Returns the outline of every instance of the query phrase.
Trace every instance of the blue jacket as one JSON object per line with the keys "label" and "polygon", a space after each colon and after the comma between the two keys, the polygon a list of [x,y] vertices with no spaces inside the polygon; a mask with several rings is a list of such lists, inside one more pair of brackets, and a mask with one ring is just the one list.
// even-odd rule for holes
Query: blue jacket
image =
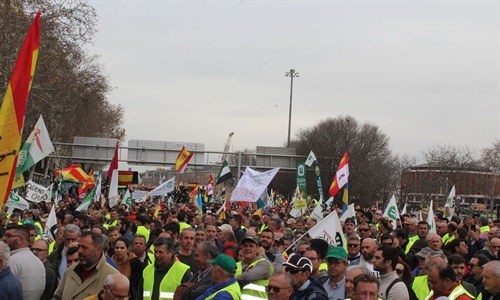
{"label": "blue jacket", "polygon": [[[236,282],[236,280],[234,277],[229,280],[225,282],[215,285],[210,288],[209,288],[200,296],[195,300],[201,300],[205,299],[209,296],[218,291]],[[213,299],[214,300],[233,300],[232,296],[229,292],[223,291],[217,294]]]}
{"label": "blue jacket", "polygon": [[10,267],[6,267],[3,271],[0,272],[0,299],[23,299],[22,289],[21,284],[17,277],[11,272]]}
{"label": "blue jacket", "polygon": [[329,299],[327,294],[324,288],[319,280],[313,277],[309,277],[309,285],[308,285],[302,290],[294,289],[294,291],[291,297],[289,298],[292,300],[297,300],[301,299],[306,300],[327,300]]}

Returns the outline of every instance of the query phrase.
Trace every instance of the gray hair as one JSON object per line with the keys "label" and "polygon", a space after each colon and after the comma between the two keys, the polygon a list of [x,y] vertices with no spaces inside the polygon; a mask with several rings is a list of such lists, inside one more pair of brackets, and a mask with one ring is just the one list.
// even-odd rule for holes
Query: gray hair
{"label": "gray hair", "polygon": [[69,224],[67,225],[66,225],[64,230],[63,233],[63,234],[67,232],[69,233],[73,233],[78,232],[78,236],[81,236],[81,232],[82,234],[80,227],[74,224]]}
{"label": "gray hair", "polygon": [[345,274],[347,274],[352,271],[357,270],[361,270],[362,272],[362,274],[371,274],[370,270],[365,266],[361,265],[354,265],[350,266],[346,269]]}
{"label": "gray hair", "polygon": [[500,261],[491,261],[484,265],[483,264],[483,269],[489,267],[487,268],[491,267],[493,270],[494,275],[498,278],[500,278]]}
{"label": "gray hair", "polygon": [[426,255],[425,262],[425,267],[429,268],[430,266],[430,259],[433,258],[437,257],[441,257],[445,263],[449,263],[448,262],[446,255],[444,253],[435,251],[432,251]]}
{"label": "gray hair", "polygon": [[195,233],[195,230],[192,228],[186,228],[184,229],[180,232],[179,240],[180,239],[182,239],[183,235],[183,233],[189,231]]}
{"label": "gray hair", "polygon": [[293,287],[293,279],[289,272],[281,271],[275,271],[271,277],[273,277],[284,276],[285,282],[288,288],[291,287]]}
{"label": "gray hair", "polygon": [[105,284],[111,287],[113,288],[111,289],[116,289],[117,287],[117,285],[122,285],[127,287],[128,289],[130,285],[129,280],[129,279],[121,273],[117,272],[117,273],[110,274],[106,276]]}
{"label": "gray hair", "polygon": [[109,243],[109,239],[105,234],[101,234],[102,238],[103,238],[102,249],[103,251],[107,251],[109,247],[110,241]]}
{"label": "gray hair", "polygon": [[201,245],[202,245],[203,252],[205,255],[209,253],[214,260],[220,253],[219,249],[218,248],[215,243],[216,242],[210,241],[205,241],[200,244]]}
{"label": "gray hair", "polygon": [[9,261],[10,257],[10,249],[8,245],[3,241],[0,241],[0,259],[3,260],[3,263],[4,264],[0,265],[0,271],[4,269],[8,266]]}

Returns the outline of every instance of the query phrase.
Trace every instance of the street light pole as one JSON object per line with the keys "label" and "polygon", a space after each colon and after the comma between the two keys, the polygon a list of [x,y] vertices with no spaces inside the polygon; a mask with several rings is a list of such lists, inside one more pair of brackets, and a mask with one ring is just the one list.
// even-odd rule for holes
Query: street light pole
{"label": "street light pole", "polygon": [[292,105],[293,85],[293,81],[294,77],[299,77],[299,73],[296,73],[294,69],[290,69],[290,72],[286,72],[285,75],[286,77],[290,77],[291,78],[290,93],[290,98],[289,113],[288,132],[287,144],[287,148],[290,148],[291,125],[292,109]]}

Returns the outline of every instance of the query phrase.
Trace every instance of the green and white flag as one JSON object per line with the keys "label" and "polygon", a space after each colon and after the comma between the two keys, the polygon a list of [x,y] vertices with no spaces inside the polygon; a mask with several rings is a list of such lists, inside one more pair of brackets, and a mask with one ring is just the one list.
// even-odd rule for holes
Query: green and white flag
{"label": "green and white flag", "polygon": [[7,214],[12,214],[15,208],[23,210],[29,209],[29,203],[23,198],[17,194],[11,191],[9,197],[9,199],[5,202],[5,206],[8,206],[8,210]]}
{"label": "green and white flag", "polygon": [[431,200],[429,209],[427,217],[427,222],[429,225],[429,233],[433,233],[436,234],[436,225],[434,216],[433,205],[433,200]]}
{"label": "green and white flag", "polygon": [[297,162],[296,179],[296,183],[299,189],[299,191],[305,195],[307,195],[306,180],[306,170],[305,163],[301,162],[299,162],[298,164]]}
{"label": "green and white flag", "polygon": [[41,115],[33,130],[30,135],[21,149],[19,153],[18,162],[16,170],[16,175],[19,175],[33,166],[38,162],[53,152],[54,148],[49,136],[48,132]]}
{"label": "green and white flag", "polygon": [[91,191],[81,203],[76,209],[76,211],[87,210],[92,200],[93,200],[96,189],[97,188],[93,188]]}
{"label": "green and white flag", "polygon": [[132,204],[132,200],[130,192],[128,188],[127,188],[126,192],[123,198],[122,203],[126,205],[128,207]]}
{"label": "green and white flag", "polygon": [[397,221],[395,220],[399,219],[399,212],[397,206],[396,199],[394,195],[395,194],[393,194],[385,211],[384,212],[383,217],[387,217],[390,219],[391,219],[394,230],[397,226]]}
{"label": "green and white flag", "polygon": [[305,163],[308,167],[312,167],[311,166],[314,162],[315,160],[316,162],[316,157],[312,150],[311,151],[305,162]]}

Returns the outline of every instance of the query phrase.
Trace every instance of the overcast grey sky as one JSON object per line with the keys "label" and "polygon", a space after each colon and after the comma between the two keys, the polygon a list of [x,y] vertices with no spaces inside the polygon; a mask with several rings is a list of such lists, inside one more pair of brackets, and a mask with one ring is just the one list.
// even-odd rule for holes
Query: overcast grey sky
{"label": "overcast grey sky", "polygon": [[287,136],[290,81],[284,73],[293,68],[301,75],[294,82],[292,137],[299,129],[314,126],[319,120],[350,114],[359,121],[377,124],[390,138],[390,146],[395,154],[418,154],[436,144],[468,145],[478,152],[499,137],[499,1],[442,2],[438,1],[102,1],[89,1],[96,8],[100,18],[94,47],[89,48],[91,54],[98,54],[115,89],[110,96],[111,103],[120,103],[124,108],[127,139],[141,139],[205,143],[206,150],[222,151],[229,132],[234,131],[233,150],[263,146],[284,146]]}

